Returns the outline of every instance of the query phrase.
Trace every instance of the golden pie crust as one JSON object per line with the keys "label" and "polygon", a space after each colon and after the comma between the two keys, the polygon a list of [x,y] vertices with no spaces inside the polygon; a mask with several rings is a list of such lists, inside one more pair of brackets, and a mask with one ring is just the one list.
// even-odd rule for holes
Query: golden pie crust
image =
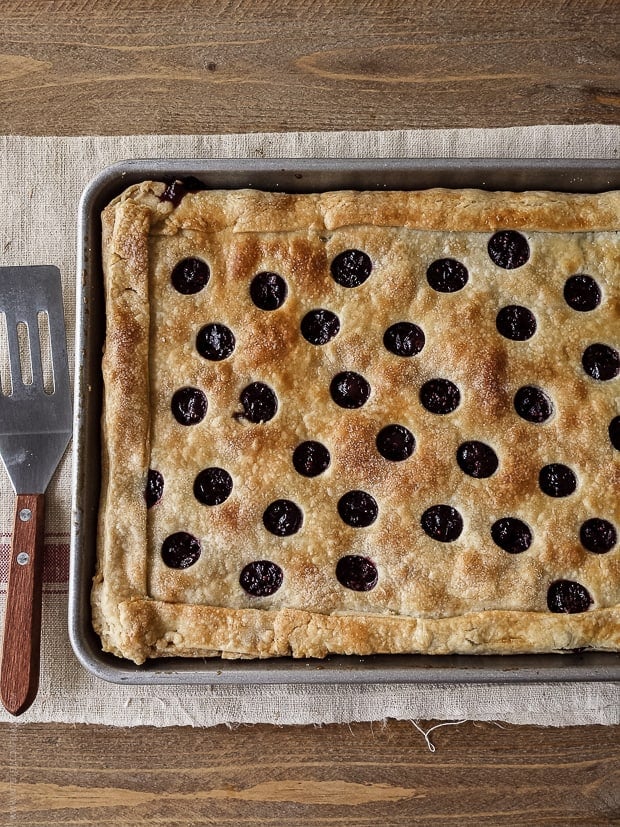
{"label": "golden pie crust", "polygon": [[[620,455],[607,430],[620,411],[620,378],[594,379],[582,366],[583,351],[595,342],[618,348],[620,321],[620,194],[501,193],[441,189],[413,192],[333,192],[299,195],[242,190],[189,192],[175,205],[164,183],[146,182],[130,187],[103,211],[103,256],[107,326],[104,361],[103,468],[97,567],[92,596],[93,620],[104,649],[139,663],[159,656],[323,657],[330,653],[524,653],[591,649],[620,650],[620,542],[602,554],[585,549],[579,531],[588,519],[604,519],[619,533]],[[241,390],[256,380],[268,385],[278,397],[276,416],[256,424],[242,417]],[[529,260],[512,270],[491,260],[488,241],[501,230],[517,231],[527,240]],[[371,386],[368,402],[356,409],[342,408],[330,396],[330,383],[341,370],[360,373]],[[493,448],[499,467],[489,478],[471,477],[456,462],[460,444],[477,440]],[[221,361],[206,360],[195,347],[198,332],[209,323],[225,324],[235,335],[235,350]],[[267,596],[252,596],[241,586],[240,573],[254,561],[271,561],[281,571],[281,587]],[[460,536],[446,543],[427,535],[421,516],[438,503],[456,509],[463,520]],[[276,537],[263,524],[264,509],[279,498],[293,501],[304,514],[300,531]],[[420,387],[434,378],[448,378],[460,391],[459,407],[447,414],[432,413],[420,401]],[[364,251],[373,268],[361,285],[346,288],[331,275],[332,261],[346,250]],[[286,299],[275,311],[257,308],[250,295],[251,280],[260,272],[278,273],[287,285]],[[384,346],[384,331],[401,320],[417,324],[424,332],[424,347],[412,356],[395,355]],[[353,527],[339,517],[338,502],[348,491],[372,494],[379,511],[372,525]],[[193,493],[201,469],[225,468],[234,485],[223,503],[204,506]],[[409,429],[416,447],[405,461],[389,461],[377,451],[377,433],[394,422]],[[199,423],[183,426],[171,413],[171,398],[182,386],[202,389],[209,405]],[[506,517],[518,518],[531,529],[531,546],[520,553],[509,553],[494,543],[490,527]],[[172,568],[162,560],[162,543],[175,532],[189,532],[200,544],[200,557],[187,568]],[[310,344],[299,331],[303,316],[318,307],[337,314],[340,332],[324,345]],[[524,385],[542,388],[554,407],[552,417],[540,424],[517,415],[513,397]],[[522,342],[499,334],[496,319],[501,307],[528,307],[537,323],[534,335]],[[549,610],[548,589],[562,579],[581,585],[592,600],[587,610],[570,613]],[[297,444],[315,439],[329,449],[330,467],[314,478],[299,474],[291,461]],[[600,288],[601,302],[589,312],[575,311],[563,297],[567,278],[588,273]],[[174,266],[193,257],[209,265],[210,281],[196,294],[181,294],[170,281]],[[432,262],[453,258],[466,268],[468,283],[451,293],[432,289],[427,274]],[[539,471],[554,462],[573,470],[577,489],[568,496],[549,496],[540,489]],[[371,561],[377,583],[365,591],[345,585],[335,576],[339,559]],[[149,509],[144,496],[149,468],[157,470],[165,481],[162,498]]]}

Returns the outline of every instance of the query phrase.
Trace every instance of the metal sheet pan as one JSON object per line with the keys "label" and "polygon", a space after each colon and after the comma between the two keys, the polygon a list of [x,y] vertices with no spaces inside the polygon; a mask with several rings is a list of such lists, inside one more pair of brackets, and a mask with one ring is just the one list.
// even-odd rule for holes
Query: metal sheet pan
{"label": "metal sheet pan", "polygon": [[226,661],[219,659],[158,659],[139,666],[101,651],[100,642],[91,625],[90,591],[96,556],[96,525],[100,484],[101,351],[104,334],[104,307],[102,285],[100,212],[107,203],[129,185],[146,179],[170,181],[192,175],[210,188],[254,188],[272,191],[309,192],[339,189],[421,189],[438,186],[454,188],[469,187],[518,191],[537,189],[572,192],[596,192],[620,188],[620,165],[613,161],[582,160],[422,159],[328,159],[212,160],[192,159],[184,160],[135,160],[122,162],[104,170],[85,189],[79,207],[77,289],[75,411],[70,591],[69,596],[69,632],[74,651],[84,667],[100,678],[117,683],[142,684],[392,683],[535,682],[597,681],[620,680],[620,656],[594,652],[522,656],[461,656],[385,655],[368,657],[334,656],[321,661],[285,659]]}

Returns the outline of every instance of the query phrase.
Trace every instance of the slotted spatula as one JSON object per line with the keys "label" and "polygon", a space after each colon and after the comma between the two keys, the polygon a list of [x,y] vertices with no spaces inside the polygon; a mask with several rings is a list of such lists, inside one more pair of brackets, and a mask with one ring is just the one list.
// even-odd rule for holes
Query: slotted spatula
{"label": "slotted spatula", "polygon": [[9,578],[0,673],[0,695],[5,708],[14,715],[22,714],[32,703],[38,690],[40,645],[43,538],[45,510],[44,494],[69,441],[72,429],[72,410],[61,287],[60,271],[54,266],[0,267],[0,324],[4,315],[4,343],[0,340],[0,365],[5,364],[0,391],[0,453],[17,496],[9,570]]}

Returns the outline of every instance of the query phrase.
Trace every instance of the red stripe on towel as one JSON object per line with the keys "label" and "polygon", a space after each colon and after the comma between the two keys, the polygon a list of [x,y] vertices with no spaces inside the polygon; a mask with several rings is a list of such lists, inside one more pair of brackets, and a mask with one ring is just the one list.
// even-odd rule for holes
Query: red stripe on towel
{"label": "red stripe on towel", "polygon": [[[43,557],[43,583],[67,584],[69,577],[69,543],[50,543],[45,545]],[[9,559],[11,546],[7,543],[0,543],[0,585],[6,585],[8,579]]]}

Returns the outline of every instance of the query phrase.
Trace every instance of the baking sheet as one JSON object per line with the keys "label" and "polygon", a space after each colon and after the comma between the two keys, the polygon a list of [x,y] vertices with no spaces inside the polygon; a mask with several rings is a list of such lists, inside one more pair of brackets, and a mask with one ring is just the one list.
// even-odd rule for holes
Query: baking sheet
{"label": "baking sheet", "polygon": [[426,656],[422,655],[332,656],[322,660],[296,660],[289,658],[238,661],[170,658],[152,660],[140,666],[101,651],[100,641],[92,628],[90,616],[90,590],[96,562],[96,530],[100,483],[100,424],[102,393],[101,360],[105,317],[102,285],[100,213],[107,203],[131,184],[144,180],[171,180],[194,176],[209,188],[251,188],[299,193],[339,189],[421,189],[436,187],[589,192],[620,188],[620,165],[612,161],[496,160],[463,159],[435,160],[388,159],[340,160],[329,159],[211,160],[137,160],[122,162],[106,169],[91,182],[83,193],[79,211],[76,307],[76,357],[72,494],[71,556],[69,591],[69,634],[74,651],[84,667],[103,680],[131,684],[405,683],[414,682],[443,683],[620,680],[620,657],[612,653],[591,652],[513,656]]}

